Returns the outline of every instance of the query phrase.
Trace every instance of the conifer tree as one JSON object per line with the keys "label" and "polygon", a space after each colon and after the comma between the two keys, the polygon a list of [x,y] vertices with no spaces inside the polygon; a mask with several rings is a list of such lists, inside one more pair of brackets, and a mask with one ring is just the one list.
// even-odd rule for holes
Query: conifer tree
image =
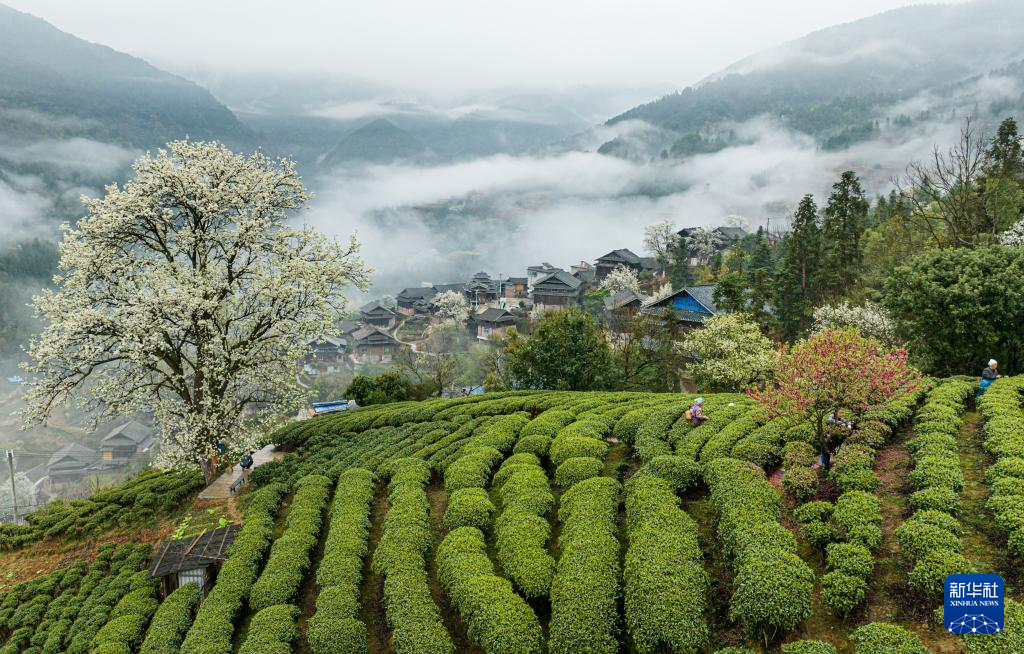
{"label": "conifer tree", "polygon": [[857,287],[861,272],[863,253],[861,240],[865,229],[869,204],[856,173],[847,170],[835,184],[824,211],[823,230],[823,287],[827,298],[838,298],[844,296],[849,290]]}
{"label": "conifer tree", "polygon": [[820,256],[822,247],[821,231],[818,224],[818,210],[812,195],[805,195],[793,216],[791,230],[783,245],[784,252],[779,261],[774,287],[776,317],[785,336],[795,338],[809,326],[813,306],[818,294]]}

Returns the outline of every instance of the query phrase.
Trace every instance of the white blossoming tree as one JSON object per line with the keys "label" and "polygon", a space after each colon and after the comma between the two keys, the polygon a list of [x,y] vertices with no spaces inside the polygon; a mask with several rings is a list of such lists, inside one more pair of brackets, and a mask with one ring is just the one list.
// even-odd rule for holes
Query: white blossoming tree
{"label": "white blossoming tree", "polygon": [[1017,222],[1005,231],[999,235],[999,242],[1003,245],[1014,247],[1024,247],[1024,219]]}
{"label": "white blossoming tree", "polygon": [[639,293],[639,280],[636,272],[633,270],[620,265],[613,269],[602,281],[600,285],[601,289],[613,293],[625,290],[632,290]]}
{"label": "white blossoming tree", "polygon": [[70,401],[91,412],[97,421],[135,412],[146,404],[153,406],[161,437],[158,464],[172,467],[201,466],[208,481],[215,475],[210,456],[219,442],[233,455],[254,449],[273,418],[300,405],[304,397],[296,378],[296,365],[307,352],[307,340],[332,333],[335,319],[345,309],[345,287],[366,287],[369,271],[358,256],[358,244],[352,237],[343,245],[287,220],[288,212],[306,207],[309,197],[291,160],[273,160],[261,154],[237,155],[218,143],[178,141],[134,163],[134,178],[121,187],[109,185],[103,198],[82,198],[88,213],[73,228],[65,224],[55,288],[35,297],[35,307],[46,328],[30,341],[26,420],[43,421],[56,406]]}
{"label": "white blossoming tree", "polygon": [[705,264],[711,261],[720,246],[723,242],[721,235],[714,230],[702,227],[698,227],[691,231],[690,235],[686,238],[686,245],[691,255],[696,259],[698,264]]}
{"label": "white blossoming tree", "polygon": [[644,245],[646,249],[660,264],[664,265],[670,262],[672,252],[679,238],[675,225],[671,220],[667,219],[644,227]]}
{"label": "white blossoming tree", "polygon": [[713,391],[737,391],[765,376],[774,361],[774,352],[772,342],[762,334],[758,325],[748,314],[730,313],[712,317],[705,322],[702,328],[690,331],[684,339],[683,349],[692,360],[687,369],[699,389]]}
{"label": "white blossoming tree", "polygon": [[814,309],[812,332],[817,333],[847,327],[855,328],[864,338],[872,337],[889,346],[895,346],[899,344],[895,323],[884,308],[869,301],[862,306],[853,306],[845,301],[836,305],[823,305]]}
{"label": "white blossoming tree", "polygon": [[464,322],[468,319],[469,311],[468,301],[463,293],[449,290],[439,294],[434,298],[433,303],[435,307],[436,315],[446,320],[451,320],[459,323]]}
{"label": "white blossoming tree", "polygon": [[654,294],[645,300],[644,304],[647,305],[653,304],[672,295],[674,291],[671,282],[666,282],[660,286]]}

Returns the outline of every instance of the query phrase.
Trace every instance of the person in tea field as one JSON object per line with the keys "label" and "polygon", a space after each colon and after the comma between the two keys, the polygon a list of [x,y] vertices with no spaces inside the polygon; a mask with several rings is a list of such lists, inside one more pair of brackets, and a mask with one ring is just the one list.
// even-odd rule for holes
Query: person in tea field
{"label": "person in tea field", "polygon": [[990,359],[987,366],[982,372],[979,389],[977,395],[981,396],[996,379],[1004,377],[998,371],[998,362],[994,359]]}
{"label": "person in tea field", "polygon": [[703,396],[695,399],[694,403],[686,413],[686,417],[696,426],[700,426],[707,418],[704,414],[703,410],[704,400]]}

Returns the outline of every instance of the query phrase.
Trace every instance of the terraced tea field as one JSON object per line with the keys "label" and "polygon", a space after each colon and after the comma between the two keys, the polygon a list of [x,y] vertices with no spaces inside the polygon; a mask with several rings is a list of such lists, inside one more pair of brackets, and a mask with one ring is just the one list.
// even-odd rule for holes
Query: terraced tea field
{"label": "terraced tea field", "polygon": [[[0,599],[3,652],[250,654],[277,652],[439,654],[458,652],[572,654],[781,652],[785,654],[965,652],[1024,652],[1024,607],[1010,600],[1005,627],[998,636],[951,636],[941,626],[942,581],[950,572],[995,572],[1005,577],[1009,596],[1020,600],[1024,549],[1024,378],[1000,380],[975,404],[972,380],[936,380],[859,419],[826,473],[818,466],[811,425],[766,418],[753,400],[735,394],[707,395],[707,422],[696,428],[683,416],[692,396],[631,393],[522,392],[369,407],[291,424],[270,437],[289,454],[256,470],[244,498],[244,525],[206,598],[188,584],[158,603],[155,583],[140,573],[150,543],[124,546],[8,590]],[[124,492],[86,506],[64,507],[61,519],[6,533],[5,548],[31,548],[38,538],[77,537],[118,517],[131,503]],[[151,473],[170,490],[195,482]],[[162,510],[148,495],[138,505]]]}

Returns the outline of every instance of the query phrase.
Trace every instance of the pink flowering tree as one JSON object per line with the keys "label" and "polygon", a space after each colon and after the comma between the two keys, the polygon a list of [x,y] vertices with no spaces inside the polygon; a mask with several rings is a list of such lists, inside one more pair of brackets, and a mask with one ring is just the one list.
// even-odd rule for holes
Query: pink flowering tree
{"label": "pink flowering tree", "polygon": [[817,444],[827,467],[832,446],[830,430],[826,429],[827,419],[835,413],[856,417],[880,407],[890,400],[914,389],[921,383],[920,373],[909,364],[906,349],[889,349],[873,338],[865,338],[852,328],[820,332],[779,353],[776,360],[768,383],[757,389],[748,389],[747,394],[760,403],[770,417],[785,417],[797,422],[809,421],[815,428]]}

